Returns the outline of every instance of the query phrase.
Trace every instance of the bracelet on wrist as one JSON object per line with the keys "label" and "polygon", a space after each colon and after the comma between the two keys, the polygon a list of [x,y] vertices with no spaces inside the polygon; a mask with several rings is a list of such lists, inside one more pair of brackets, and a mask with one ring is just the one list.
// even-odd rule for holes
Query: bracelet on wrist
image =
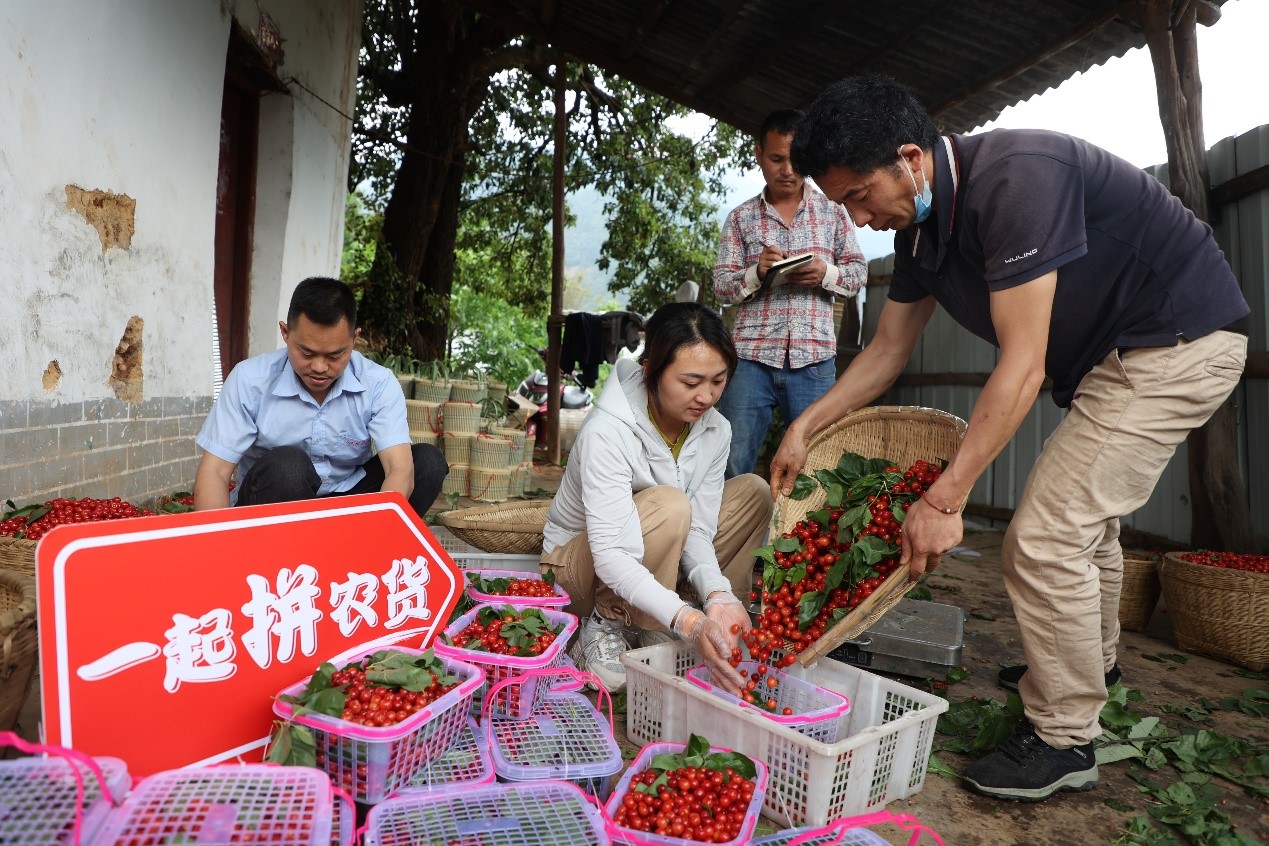
{"label": "bracelet on wrist", "polygon": [[937,504],[928,498],[926,493],[922,493],[921,498],[927,505],[945,515],[951,515],[960,513],[963,508],[963,502],[960,507],[948,508],[943,507]]}

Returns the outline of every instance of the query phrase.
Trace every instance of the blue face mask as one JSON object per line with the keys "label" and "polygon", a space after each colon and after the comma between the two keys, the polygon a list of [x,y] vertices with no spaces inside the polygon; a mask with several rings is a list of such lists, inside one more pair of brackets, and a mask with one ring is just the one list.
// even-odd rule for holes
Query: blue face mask
{"label": "blue face mask", "polygon": [[905,162],[900,155],[900,164],[909,176],[914,188],[915,223],[921,223],[927,219],[932,209],[932,192],[928,181],[923,177],[923,188],[918,190],[915,178],[912,173],[907,167]]}

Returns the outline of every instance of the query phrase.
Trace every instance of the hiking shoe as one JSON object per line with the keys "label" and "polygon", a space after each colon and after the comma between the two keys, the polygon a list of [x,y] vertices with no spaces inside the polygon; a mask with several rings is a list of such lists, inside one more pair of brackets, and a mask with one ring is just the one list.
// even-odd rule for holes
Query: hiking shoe
{"label": "hiking shoe", "polygon": [[[1002,687],[1018,692],[1020,680],[1027,670],[1027,665],[1016,665],[1003,668],[998,673],[998,682]],[[1115,684],[1120,683],[1122,676],[1121,672],[1116,663],[1105,675],[1105,685],[1108,691]]]}
{"label": "hiking shoe", "polygon": [[1098,771],[1092,742],[1068,749],[1056,749],[1038,737],[1030,724],[1023,722],[1013,735],[998,746],[996,750],[971,764],[964,772],[963,779],[971,790],[995,798],[1033,802],[1043,800],[1060,791],[1083,791],[1092,789],[1098,781]]}
{"label": "hiking shoe", "polygon": [[608,620],[593,613],[582,622],[576,642],[570,651],[570,655],[579,670],[591,672],[596,675],[609,693],[616,693],[624,690],[626,683],[626,670],[620,659],[622,654],[630,648],[625,636],[625,626],[623,620]]}

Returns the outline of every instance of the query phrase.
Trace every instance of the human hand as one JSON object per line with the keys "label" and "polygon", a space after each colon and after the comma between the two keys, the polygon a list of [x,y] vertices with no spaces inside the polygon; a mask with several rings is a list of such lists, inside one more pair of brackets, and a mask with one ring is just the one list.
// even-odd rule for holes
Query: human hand
{"label": "human hand", "polygon": [[739,697],[743,680],[737,669],[730,664],[731,646],[722,627],[703,612],[690,606],[685,606],[674,618],[673,631],[683,639],[691,643],[697,655],[708,666],[712,682],[730,693]]}
{"label": "human hand", "polygon": [[924,574],[935,570],[941,562],[941,556],[960,543],[963,538],[963,521],[960,513],[945,514],[922,499],[915,502],[909,507],[903,526],[900,564],[908,564],[910,568],[909,577],[911,581],[916,581]]}
{"label": "human hand", "polygon": [[739,646],[739,637],[753,627],[748,612],[742,602],[730,592],[716,591],[709,596],[704,604],[704,611],[709,618],[718,623],[727,637],[730,649]]}
{"label": "human hand", "polygon": [[827,271],[827,263],[820,258],[816,257],[787,273],[787,280],[792,284],[807,287],[813,287],[821,284]]}
{"label": "human hand", "polygon": [[769,463],[770,484],[773,499],[778,498],[781,493],[787,496],[792,492],[797,476],[805,464],[807,456],[806,440],[795,427],[790,427],[786,432],[776,453]]}
{"label": "human hand", "polygon": [[759,257],[757,265],[757,272],[759,280],[764,280],[772,265],[784,259],[786,256],[785,252],[778,247],[774,246],[766,246]]}

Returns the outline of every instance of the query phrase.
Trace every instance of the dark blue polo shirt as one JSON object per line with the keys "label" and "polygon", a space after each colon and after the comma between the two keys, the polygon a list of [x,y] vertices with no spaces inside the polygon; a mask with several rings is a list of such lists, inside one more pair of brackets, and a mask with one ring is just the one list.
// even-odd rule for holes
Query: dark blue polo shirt
{"label": "dark blue polo shirt", "polygon": [[989,293],[1026,283],[1059,267],[1046,360],[1046,373],[1053,381],[1053,401],[1068,407],[1079,381],[1114,348],[1174,346],[1179,338],[1194,339],[1231,325],[1251,311],[1208,225],[1201,222],[1155,179],[1128,162],[1078,138],[1040,130],[997,130],[973,136],[950,135],[955,157],[950,161],[943,141],[935,145],[934,211],[924,223],[895,234],[895,267],[889,298],[912,303],[932,294],[960,325],[999,347],[990,312]]}

